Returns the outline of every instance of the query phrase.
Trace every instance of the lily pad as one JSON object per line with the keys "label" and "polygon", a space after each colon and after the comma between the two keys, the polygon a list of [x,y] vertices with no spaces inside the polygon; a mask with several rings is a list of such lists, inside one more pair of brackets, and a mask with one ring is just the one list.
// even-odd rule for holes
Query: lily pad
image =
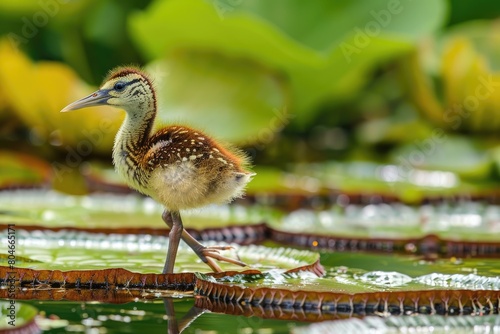
{"label": "lily pad", "polygon": [[[486,177],[492,168],[492,162],[478,151],[474,150],[470,153],[473,161],[469,166],[462,169],[453,166],[451,170],[441,169],[432,169],[443,166],[429,163],[428,170],[424,169],[400,159],[406,156],[398,154],[395,159],[397,164],[384,164],[363,161],[331,162],[307,164],[299,164],[293,169],[294,174],[311,177],[317,180],[322,187],[339,192],[341,197],[339,201],[348,203],[350,199],[365,198],[365,202],[372,202],[371,196],[375,202],[386,201],[401,201],[407,203],[417,204],[435,199],[441,199],[461,197],[468,198],[486,198],[490,194],[496,194],[497,188],[494,183],[489,184],[477,179]],[[467,180],[461,177],[459,173],[477,180]]]}
{"label": "lily pad", "polygon": [[486,150],[481,148],[469,139],[462,137],[454,137],[443,135],[431,137],[423,141],[403,146],[396,150],[392,153],[393,161],[400,164],[404,161],[413,168],[446,171],[453,172],[466,179],[477,179],[482,180],[487,179],[493,168],[492,162]]}
{"label": "lily pad", "polygon": [[382,312],[386,314],[424,313],[477,314],[497,313],[500,282],[498,277],[484,277],[476,275],[444,275],[436,273],[429,276],[423,276],[412,278],[399,272],[368,272],[340,267],[331,269],[323,278],[307,272],[287,273],[268,272],[261,274],[240,274],[217,278],[198,273],[194,293],[212,299],[234,303],[267,306],[277,306],[289,308],[301,308],[306,312],[371,313]]}
{"label": "lily pad", "polygon": [[[151,199],[134,194],[125,195],[107,194],[96,194],[84,196],[73,196],[51,191],[20,191],[0,191],[0,224],[14,223],[19,227],[26,226],[55,229],[67,228],[90,231],[96,229],[119,233],[130,232],[143,233],[147,231],[167,235],[168,228],[161,218],[163,207]],[[211,206],[201,209],[183,212],[182,216],[185,228],[201,230],[209,228],[220,228],[238,225],[250,225],[259,224],[270,219],[275,219],[280,216],[279,212],[257,206],[246,208],[241,206],[221,205],[219,206]]]}
{"label": "lily pad", "polygon": [[335,206],[328,210],[317,212],[309,210],[297,210],[288,214],[276,225],[276,220],[269,224],[275,229],[295,233],[310,233],[319,235],[363,237],[375,239],[388,238],[399,238],[403,239],[418,238],[431,234],[446,239],[468,241],[500,241],[500,237],[497,232],[500,227],[497,222],[500,217],[500,206],[464,201],[463,203],[451,204],[446,203],[416,207],[396,203],[392,204],[382,203],[378,204]]}
{"label": "lily pad", "polygon": [[[109,268],[122,268],[141,273],[159,273],[163,267],[168,245],[168,238],[163,236],[91,233],[72,231],[34,231],[16,230],[16,268],[20,268],[60,270],[85,270]],[[245,269],[268,270],[278,268],[285,270],[292,270],[303,267],[319,265],[319,253],[282,248],[269,248],[262,246],[241,246],[233,245],[234,249],[220,252],[229,257],[238,257],[250,266]],[[210,269],[201,261],[187,245],[181,242],[176,261],[175,272],[190,272],[199,271],[206,272]],[[243,270],[238,266],[226,263],[220,263],[222,270]],[[223,243],[206,242],[205,245],[228,245]],[[0,258],[0,263],[7,265],[7,258]],[[1,238],[6,238],[7,230],[3,230]]]}

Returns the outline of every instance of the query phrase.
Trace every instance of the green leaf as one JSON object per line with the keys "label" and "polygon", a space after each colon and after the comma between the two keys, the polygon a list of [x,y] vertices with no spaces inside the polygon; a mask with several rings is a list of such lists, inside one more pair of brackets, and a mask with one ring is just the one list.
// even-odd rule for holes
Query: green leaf
{"label": "green leaf", "polygon": [[273,73],[259,65],[246,60],[230,58],[220,54],[212,53],[183,52],[169,55],[165,60],[153,62],[148,67],[148,71],[152,73],[158,90],[160,112],[157,124],[166,123],[186,123],[194,127],[205,130],[223,140],[248,144],[253,143],[266,143],[272,139],[275,133],[283,128],[289,120],[286,107],[286,92],[282,81]]}
{"label": "green leaf", "polygon": [[[236,4],[227,4],[218,0],[213,3],[200,0],[155,1],[144,11],[131,16],[129,23],[131,36],[146,56],[150,58],[162,58],[176,50],[207,50],[234,57],[249,59],[286,74],[289,81],[293,110],[299,116],[298,121],[311,120],[312,110],[327,99],[343,99],[353,96],[363,85],[374,66],[411,50],[417,39],[435,30],[442,22],[446,9],[446,2],[429,0],[417,2],[403,1],[396,9],[388,7],[388,2],[383,0],[371,1],[369,6],[375,14],[367,8],[367,2],[355,2],[345,1],[333,3],[325,0],[310,2],[297,1],[287,2],[285,6],[282,1],[246,1]],[[389,13],[385,20],[379,17],[382,11]],[[281,9],[287,7],[286,16]],[[369,31],[371,25],[373,32]]]}

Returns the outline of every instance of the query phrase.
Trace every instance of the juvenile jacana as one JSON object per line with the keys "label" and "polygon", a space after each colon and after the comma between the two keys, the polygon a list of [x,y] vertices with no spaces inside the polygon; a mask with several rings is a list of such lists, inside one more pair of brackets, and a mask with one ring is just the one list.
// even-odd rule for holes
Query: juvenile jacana
{"label": "juvenile jacana", "polygon": [[205,247],[184,230],[179,210],[201,207],[213,203],[224,203],[242,195],[245,186],[254,174],[244,170],[248,160],[240,151],[223,146],[203,132],[181,125],[171,125],[153,133],[153,126],[157,112],[156,90],[147,75],[137,68],[129,67],[121,67],[112,71],[104,81],[100,89],[90,95],[72,103],[65,107],[62,112],[100,105],[108,105],[126,110],[126,117],[116,136],[113,151],[113,162],[116,170],[131,188],[151,197],[164,206],[163,220],[170,227],[168,252],[162,273],[172,273],[179,244],[181,238],[189,245],[202,261],[208,264],[213,271],[222,271],[214,259],[245,266],[243,262],[220,255],[218,251],[231,248],[226,246]]}

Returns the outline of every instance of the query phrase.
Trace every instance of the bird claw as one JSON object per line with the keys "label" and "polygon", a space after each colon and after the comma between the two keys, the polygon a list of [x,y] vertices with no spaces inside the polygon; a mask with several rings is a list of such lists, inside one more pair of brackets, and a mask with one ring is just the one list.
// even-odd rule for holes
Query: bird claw
{"label": "bird claw", "polygon": [[203,248],[199,249],[197,253],[200,258],[203,262],[207,263],[214,272],[222,272],[222,269],[220,267],[213,259],[220,261],[234,264],[243,267],[247,266],[247,264],[239,260],[226,257],[219,254],[220,250],[235,249],[231,246],[204,246]]}

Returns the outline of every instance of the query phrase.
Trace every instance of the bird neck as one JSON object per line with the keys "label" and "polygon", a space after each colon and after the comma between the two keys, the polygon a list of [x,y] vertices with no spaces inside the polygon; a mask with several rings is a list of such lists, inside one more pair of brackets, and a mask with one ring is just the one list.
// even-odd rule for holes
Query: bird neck
{"label": "bird neck", "polygon": [[156,106],[154,102],[150,103],[147,103],[147,107],[140,103],[136,108],[131,108],[127,110],[125,119],[116,137],[115,148],[125,148],[129,150],[132,149],[137,150],[144,146],[148,139],[150,138],[156,115]]}

